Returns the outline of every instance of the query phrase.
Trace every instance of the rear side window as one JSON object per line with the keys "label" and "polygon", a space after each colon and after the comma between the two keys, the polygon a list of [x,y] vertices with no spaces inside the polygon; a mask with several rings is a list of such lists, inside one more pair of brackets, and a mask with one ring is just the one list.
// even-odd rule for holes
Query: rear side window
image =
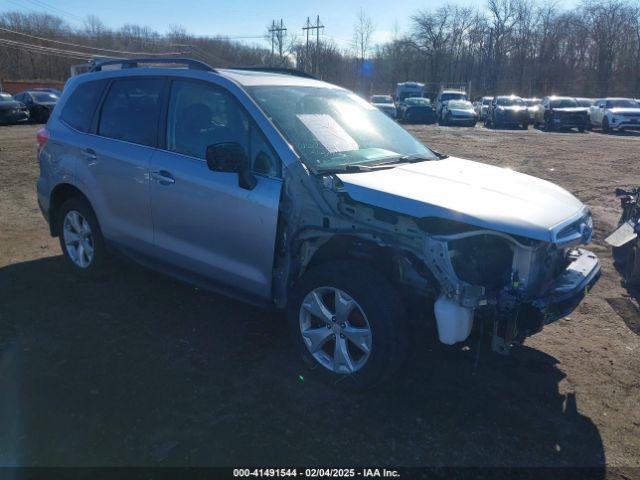
{"label": "rear side window", "polygon": [[94,112],[97,106],[106,83],[105,80],[87,82],[82,84],[77,87],[66,102],[61,115],[63,121],[75,129],[85,133],[90,131]]}
{"label": "rear side window", "polygon": [[111,87],[103,105],[98,130],[99,135],[111,138],[155,147],[158,121],[161,107],[161,94],[164,83],[164,79],[144,78],[133,78],[129,79],[116,80]]}

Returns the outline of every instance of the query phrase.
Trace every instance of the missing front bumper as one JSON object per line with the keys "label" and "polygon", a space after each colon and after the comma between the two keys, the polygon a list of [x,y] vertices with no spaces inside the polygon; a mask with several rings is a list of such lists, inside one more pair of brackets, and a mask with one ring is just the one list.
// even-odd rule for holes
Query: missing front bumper
{"label": "missing front bumper", "polygon": [[548,294],[534,300],[522,301],[507,293],[500,299],[498,311],[494,319],[492,343],[492,349],[500,353],[508,353],[511,346],[522,342],[525,338],[541,331],[544,326],[568,315],[577,307],[599,279],[601,269],[599,260],[595,254],[583,249],[578,249],[570,253],[571,261],[549,290]]}

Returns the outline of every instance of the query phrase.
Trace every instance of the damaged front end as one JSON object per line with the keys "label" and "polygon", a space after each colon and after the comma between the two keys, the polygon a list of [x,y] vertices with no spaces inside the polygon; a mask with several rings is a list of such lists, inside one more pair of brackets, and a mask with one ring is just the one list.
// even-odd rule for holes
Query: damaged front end
{"label": "damaged front end", "polygon": [[466,326],[470,317],[480,322],[491,332],[491,348],[498,353],[508,353],[511,346],[542,330],[543,326],[567,315],[576,307],[596,282],[600,273],[600,265],[597,256],[575,245],[590,240],[590,234],[564,242],[550,243],[529,240],[491,231],[473,230],[466,232],[428,237],[426,257],[431,263],[433,272],[442,287],[435,310],[440,340],[448,344],[465,341],[471,329]]}
{"label": "damaged front end", "polygon": [[[508,353],[511,346],[540,331],[545,325],[569,314],[581,301],[598,279],[601,269],[597,257],[579,246],[590,242],[593,228],[590,211],[576,199],[552,184],[511,172],[512,183],[521,182],[520,190],[535,189],[547,202],[538,206],[521,198],[516,199],[527,211],[506,210],[489,212],[481,204],[499,205],[504,198],[495,198],[497,188],[487,189],[488,194],[475,187],[476,203],[469,203],[466,218],[459,200],[451,195],[432,195],[430,201],[417,202],[425,188],[413,188],[406,182],[393,193],[386,182],[391,172],[399,176],[403,166],[390,171],[349,175],[330,175],[316,178],[317,190],[302,190],[299,183],[289,183],[283,199],[283,224],[280,229],[281,245],[276,273],[276,303],[285,305],[287,287],[316,261],[336,259],[343,256],[358,257],[382,271],[404,292],[418,298],[422,305],[433,303],[439,339],[446,345],[466,341],[474,325],[491,334],[492,349],[500,353]],[[438,162],[423,162],[438,169],[437,181],[447,176],[443,166],[449,159]],[[549,202],[560,203],[568,210],[548,212]],[[361,184],[372,183],[374,188],[353,189],[353,178]],[[437,203],[439,199],[456,203],[457,211]],[[506,175],[496,167],[482,166],[494,175]],[[467,162],[463,171],[480,168]],[[441,187],[432,181],[430,194]],[[379,175],[380,182],[371,182],[371,175]],[[500,178],[496,185],[510,183]],[[574,212],[567,218],[569,208]],[[489,228],[493,223],[500,228]]]}

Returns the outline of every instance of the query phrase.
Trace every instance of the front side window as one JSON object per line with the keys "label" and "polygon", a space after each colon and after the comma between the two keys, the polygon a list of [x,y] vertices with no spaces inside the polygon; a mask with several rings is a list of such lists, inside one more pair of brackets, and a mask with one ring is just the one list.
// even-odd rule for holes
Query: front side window
{"label": "front side window", "polygon": [[261,131],[251,121],[236,99],[228,92],[209,84],[179,80],[172,83],[167,118],[167,127],[166,146],[167,150],[198,158],[205,159],[207,147],[215,144],[232,142],[240,144],[247,153],[252,170],[256,173],[271,176],[279,176],[280,162]]}
{"label": "front side window", "polygon": [[230,142],[238,143],[247,149],[249,137],[249,122],[244,113],[230,95],[224,91],[207,84],[187,81],[176,81],[172,83],[167,120],[167,150],[203,159],[206,157],[206,150],[209,145]]}
{"label": "front side window", "polygon": [[98,135],[148,146],[156,146],[157,128],[160,113],[161,97],[164,80],[160,79],[140,77],[136,78],[116,80],[112,85],[102,108],[98,131]]}
{"label": "front side window", "polygon": [[428,160],[437,159],[436,155],[420,143],[405,130],[379,110],[356,95],[345,90],[323,87],[299,86],[255,86],[248,88],[249,92],[267,115],[294,148],[307,165],[316,170],[341,168],[347,165],[385,163],[407,156],[418,157]]}
{"label": "front side window", "polygon": [[75,129],[85,133],[90,131],[94,112],[97,106],[106,82],[102,80],[83,83],[77,87],[66,102],[61,114],[62,120]]}

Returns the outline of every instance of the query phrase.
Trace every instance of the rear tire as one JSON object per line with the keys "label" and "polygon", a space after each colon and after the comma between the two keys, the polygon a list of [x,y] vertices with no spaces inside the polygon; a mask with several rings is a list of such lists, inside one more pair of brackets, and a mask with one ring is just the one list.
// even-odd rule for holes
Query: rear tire
{"label": "rear tire", "polygon": [[103,236],[98,222],[93,210],[87,201],[79,197],[72,197],[64,202],[59,209],[57,221],[57,230],[59,234],[60,245],[69,266],[75,273],[88,277],[94,277],[105,273],[108,256]]}
{"label": "rear tire", "polygon": [[298,351],[310,368],[308,375],[345,389],[368,389],[388,380],[399,370],[405,356],[409,342],[409,333],[405,325],[406,317],[399,295],[393,286],[383,275],[359,262],[344,260],[319,265],[306,272],[296,283],[291,291],[287,308],[287,315],[291,335]]}

